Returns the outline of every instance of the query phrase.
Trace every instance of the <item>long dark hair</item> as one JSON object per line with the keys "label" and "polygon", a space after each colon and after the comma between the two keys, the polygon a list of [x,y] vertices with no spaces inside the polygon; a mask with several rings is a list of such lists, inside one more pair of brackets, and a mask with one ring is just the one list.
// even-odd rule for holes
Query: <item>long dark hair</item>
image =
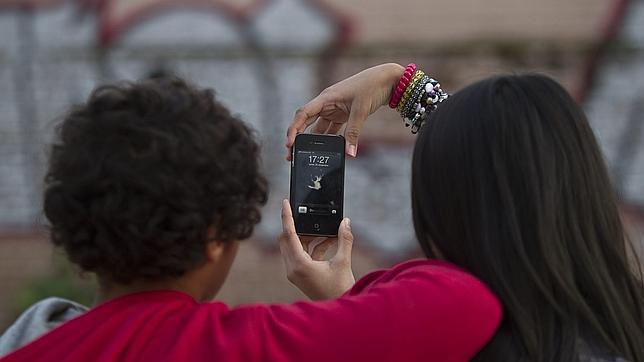
{"label": "long dark hair", "polygon": [[504,318],[494,338],[477,356],[476,360],[495,361],[574,361],[585,356],[617,356],[634,361],[644,361],[644,290],[640,263],[628,263],[635,256],[625,234],[606,167],[595,137],[582,110],[559,84],[547,77],[539,75],[498,76],[481,81],[462,90],[443,103],[420,132],[413,156],[412,201],[414,224],[418,240],[427,256],[444,258],[467,269],[490,286],[504,305]]}

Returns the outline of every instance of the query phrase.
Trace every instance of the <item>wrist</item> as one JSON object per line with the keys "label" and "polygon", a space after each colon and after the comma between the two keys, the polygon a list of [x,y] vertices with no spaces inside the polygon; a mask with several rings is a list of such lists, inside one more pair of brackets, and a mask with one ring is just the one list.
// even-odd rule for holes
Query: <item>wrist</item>
{"label": "wrist", "polygon": [[404,67],[394,63],[388,64],[389,70],[388,75],[389,77],[387,86],[389,90],[389,101],[388,103],[390,108],[396,108],[400,102],[403,96],[403,92],[404,92],[416,71],[416,64],[411,63]]}
{"label": "wrist", "polygon": [[340,297],[352,288],[355,283],[355,279],[351,271],[346,277],[339,280],[335,280],[328,282],[322,287],[315,291],[313,291],[309,294],[305,293],[311,300],[317,301],[335,299]]}
{"label": "wrist", "polygon": [[405,70],[405,67],[399,64],[395,63],[387,63],[383,65],[386,85],[390,86],[392,87],[396,85],[403,74]]}
{"label": "wrist", "polygon": [[381,65],[381,73],[382,77],[380,83],[381,89],[385,91],[383,102],[379,106],[385,106],[391,102],[391,98],[398,83],[400,79],[405,72],[405,68],[399,64],[395,63],[387,63]]}
{"label": "wrist", "polygon": [[384,69],[383,73],[384,77],[383,82],[383,86],[387,88],[388,93],[386,98],[387,102],[383,106],[387,104],[390,99],[394,89],[400,80],[403,75],[405,71],[405,67],[399,64],[395,63],[387,63],[383,65]]}

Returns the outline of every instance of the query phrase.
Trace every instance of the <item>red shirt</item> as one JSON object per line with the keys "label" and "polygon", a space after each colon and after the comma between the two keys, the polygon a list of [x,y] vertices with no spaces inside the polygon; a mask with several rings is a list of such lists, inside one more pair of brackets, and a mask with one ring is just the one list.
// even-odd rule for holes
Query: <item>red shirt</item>
{"label": "red shirt", "polygon": [[109,301],[66,323],[33,342],[3,358],[1,362],[20,361],[314,361],[466,361],[473,357],[492,337],[502,317],[502,309],[496,298],[481,282],[464,271],[446,262],[423,260],[415,260],[400,264],[391,269],[373,272],[358,281],[352,289],[339,299],[321,302],[300,302],[284,305],[248,305],[231,308],[220,302],[199,303],[187,294],[174,291],[157,291],[132,294]]}

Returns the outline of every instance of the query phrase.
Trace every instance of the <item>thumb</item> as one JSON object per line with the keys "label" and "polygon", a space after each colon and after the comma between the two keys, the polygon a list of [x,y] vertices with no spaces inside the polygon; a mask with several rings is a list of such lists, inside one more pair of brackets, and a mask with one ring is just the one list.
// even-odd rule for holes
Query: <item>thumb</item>
{"label": "thumb", "polygon": [[362,127],[368,116],[368,112],[364,110],[360,107],[354,106],[352,108],[348,118],[347,125],[344,134],[345,138],[347,142],[346,149],[347,154],[353,157],[357,157],[358,140]]}
{"label": "thumb", "polygon": [[338,237],[338,247],[336,255],[332,258],[334,262],[345,261],[351,262],[351,256],[353,243],[354,239],[353,235],[351,231],[350,220],[349,218],[344,218],[341,223],[339,228]]}

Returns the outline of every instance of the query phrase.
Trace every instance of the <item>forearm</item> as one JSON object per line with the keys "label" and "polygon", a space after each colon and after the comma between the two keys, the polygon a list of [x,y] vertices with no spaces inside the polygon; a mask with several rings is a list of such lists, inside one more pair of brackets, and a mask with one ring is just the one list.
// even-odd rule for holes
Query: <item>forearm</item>
{"label": "forearm", "polygon": [[265,308],[261,323],[269,333],[260,337],[264,341],[269,340],[292,360],[322,361],[337,360],[353,360],[412,361],[429,360],[454,361],[469,360],[492,336],[501,318],[501,308],[498,302],[485,286],[468,274],[442,262],[417,260],[400,264],[391,269],[377,272],[357,282],[352,290],[339,299],[316,303],[302,302],[291,305],[275,305]]}

